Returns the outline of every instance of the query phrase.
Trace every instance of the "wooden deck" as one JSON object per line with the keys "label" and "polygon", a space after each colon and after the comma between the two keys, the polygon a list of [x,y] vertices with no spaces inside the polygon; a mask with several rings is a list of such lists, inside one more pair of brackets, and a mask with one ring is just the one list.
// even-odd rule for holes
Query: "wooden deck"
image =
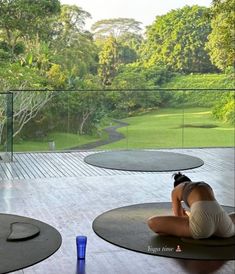
{"label": "wooden deck", "polygon": [[[23,153],[15,154],[13,163],[0,163],[0,212],[15,214],[31,217],[48,223],[57,228],[60,232],[63,238],[62,246],[56,253],[46,260],[33,266],[13,273],[38,274],[75,274],[77,268],[75,240],[76,235],[88,235],[86,266],[86,274],[143,274],[202,273],[233,274],[235,269],[235,261],[226,261],[228,262],[180,260],[142,254],[127,250],[108,243],[97,236],[93,231],[91,226],[94,218],[103,212],[118,207],[137,203],[160,202],[170,201],[170,194],[172,186],[172,172],[154,173],[130,172],[97,168],[84,163],[83,158],[93,152],[83,152],[45,153]],[[201,158],[205,163],[202,167],[190,170],[185,172],[194,180],[203,180],[211,184],[214,189],[218,201],[222,204],[234,206],[234,148],[209,148],[207,149],[176,149],[171,151],[183,153]]]}
{"label": "wooden deck", "polygon": [[[24,179],[54,178],[77,177],[103,176],[122,175],[127,175],[140,174],[140,172],[134,172],[114,170],[99,168],[87,164],[83,161],[84,157],[96,152],[81,151],[77,152],[71,151],[73,152],[35,153],[14,153],[14,162],[8,163],[0,162],[0,184],[1,180]],[[206,159],[205,164],[199,168],[186,171],[190,173],[209,171],[215,170],[225,172],[234,168],[233,164],[234,162],[234,148],[204,148],[202,149],[182,149],[160,150],[163,151],[170,151],[187,154],[187,155],[196,156],[202,159]]]}

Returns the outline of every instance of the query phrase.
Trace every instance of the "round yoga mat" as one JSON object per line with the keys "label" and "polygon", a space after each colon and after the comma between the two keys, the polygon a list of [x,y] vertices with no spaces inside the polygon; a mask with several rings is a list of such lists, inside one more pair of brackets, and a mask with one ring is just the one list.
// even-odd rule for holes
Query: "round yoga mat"
{"label": "round yoga mat", "polygon": [[131,171],[152,172],[175,171],[191,169],[199,167],[205,163],[199,158],[195,157],[184,154],[169,152],[157,151],[133,150],[126,150],[124,151],[112,151],[95,153],[88,156],[84,158],[84,161],[89,164],[95,166],[110,169],[122,170]]}
{"label": "round yoga mat", "polygon": [[[210,260],[231,260],[235,259],[235,237],[227,239],[212,238],[198,241],[191,239],[188,243],[187,239],[173,236],[161,236],[156,234],[148,228],[147,223],[148,218],[154,215],[172,215],[171,203],[143,203],[119,208],[108,211],[102,214],[95,219],[93,223],[93,229],[98,236],[111,243],[124,248],[135,251],[148,254],[169,257],[185,259]],[[233,212],[235,208],[227,206],[222,207],[228,212]]]}
{"label": "round yoga mat", "polygon": [[4,214],[0,214],[0,273],[6,273],[14,271],[28,267],[33,265],[47,258],[57,251],[61,245],[62,239],[60,233],[56,229],[49,225],[40,221],[33,219],[16,215]]}

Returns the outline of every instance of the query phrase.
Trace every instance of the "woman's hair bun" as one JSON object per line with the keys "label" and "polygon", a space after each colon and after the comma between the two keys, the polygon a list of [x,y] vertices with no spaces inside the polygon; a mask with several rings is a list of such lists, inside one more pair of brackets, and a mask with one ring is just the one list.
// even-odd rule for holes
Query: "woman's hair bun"
{"label": "woman's hair bun", "polygon": [[183,182],[190,181],[191,181],[191,179],[185,175],[180,172],[176,172],[178,173],[175,173],[172,175],[174,179],[174,187],[175,187],[181,183]]}
{"label": "woman's hair bun", "polygon": [[175,173],[172,175],[174,179],[175,180],[176,180],[181,177],[184,176],[181,172],[176,172],[178,173]]}

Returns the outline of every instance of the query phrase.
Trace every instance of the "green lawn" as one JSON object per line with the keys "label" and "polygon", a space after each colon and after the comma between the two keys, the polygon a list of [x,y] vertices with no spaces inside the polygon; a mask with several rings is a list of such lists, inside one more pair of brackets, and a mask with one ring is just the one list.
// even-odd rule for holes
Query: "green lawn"
{"label": "green lawn", "polygon": [[[129,126],[118,129],[118,131],[124,134],[125,138],[117,142],[97,148],[100,149],[109,149],[162,148],[193,147],[219,147],[234,146],[234,128],[228,125],[213,119],[211,114],[211,110],[207,108],[189,108],[184,111],[184,116],[182,109],[174,109],[163,109],[146,114],[128,118],[122,120],[129,123]],[[14,151],[48,151],[48,140],[52,138],[55,142],[56,150],[69,149],[73,147],[98,140],[99,136],[80,136],[75,134],[59,133],[54,133],[49,136],[47,140],[43,141],[22,141],[22,143],[14,144]],[[107,138],[104,133],[101,138]],[[181,127],[183,123],[186,127]]]}
{"label": "green lawn", "polygon": [[86,136],[88,135],[81,136],[76,134],[66,133],[61,133],[55,132],[57,133],[50,134],[47,140],[41,141],[23,141],[19,143],[14,144],[14,151],[18,152],[21,151],[48,151],[49,149],[49,145],[48,140],[54,140],[55,144],[55,149],[58,150],[70,149],[70,148],[78,146],[87,143],[99,140],[98,136]]}
{"label": "green lawn", "polygon": [[[123,119],[131,125],[127,127],[119,129],[118,131],[124,134],[126,138],[115,143],[99,147],[104,149],[151,148],[200,147],[234,146],[234,128],[230,126],[213,119],[211,113],[211,109],[201,108],[191,108],[185,110],[183,115],[182,110],[178,109],[164,109],[140,116]],[[181,127],[184,122],[185,127]]]}

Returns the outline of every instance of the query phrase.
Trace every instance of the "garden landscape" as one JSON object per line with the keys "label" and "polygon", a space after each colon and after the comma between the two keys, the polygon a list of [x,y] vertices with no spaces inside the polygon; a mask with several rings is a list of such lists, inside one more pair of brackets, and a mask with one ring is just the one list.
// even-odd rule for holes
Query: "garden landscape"
{"label": "garden landscape", "polygon": [[62,0],[0,0],[0,273],[29,274],[227,274],[233,274],[235,269],[234,237],[235,171],[235,84],[234,71],[235,50],[234,46],[235,0]]}
{"label": "garden landscape", "polygon": [[[188,142],[183,145],[195,147],[207,146],[231,146],[233,141],[234,109],[234,74],[233,65],[234,51],[232,47],[233,1],[214,1],[210,8],[194,5],[171,11],[164,15],[158,16],[152,24],[143,29],[141,23],[131,18],[119,18],[105,19],[95,22],[89,31],[85,29],[85,22],[92,15],[78,6],[72,5],[63,5],[58,1],[39,1],[27,6],[28,1],[0,1],[0,24],[0,77],[1,106],[0,127],[0,141],[3,151],[7,140],[6,127],[6,92],[12,92],[14,96],[13,103],[14,107],[13,122],[14,126],[13,139],[14,151],[44,151],[49,150],[48,142],[54,141],[56,150],[70,149],[99,140],[108,139],[105,129],[116,120],[129,120],[129,130],[132,130],[132,124],[140,115],[144,121],[142,130],[138,125],[138,136],[141,140],[134,140],[124,128],[120,128],[129,147],[140,147],[145,148],[182,146],[182,141],[158,143],[153,140],[158,138],[147,132],[147,128],[152,128],[152,117],[156,117],[166,110],[170,113],[178,113],[194,108],[207,112],[207,122],[194,119],[192,127],[187,127],[185,131],[193,134],[194,123],[203,125],[204,131],[218,140],[222,134],[226,141]],[[172,128],[185,128],[180,117]],[[163,135],[170,139],[172,134],[165,129]],[[144,139],[151,135],[152,146]],[[123,148],[117,144],[112,144],[109,148]],[[156,121],[153,128],[163,128]],[[184,139],[191,139],[190,134]],[[217,129],[210,126],[215,124]],[[140,130],[146,134],[139,134]]]}

